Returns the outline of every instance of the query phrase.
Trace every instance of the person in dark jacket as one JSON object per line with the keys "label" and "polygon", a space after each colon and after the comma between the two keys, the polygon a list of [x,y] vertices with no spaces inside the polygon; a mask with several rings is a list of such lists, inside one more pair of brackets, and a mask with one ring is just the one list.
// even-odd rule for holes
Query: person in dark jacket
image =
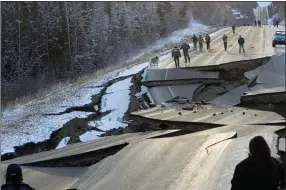
{"label": "person in dark jacket", "polygon": [[22,171],[21,167],[17,164],[11,164],[7,167],[6,176],[6,183],[1,186],[1,190],[35,190],[35,189],[31,187],[27,184],[23,183],[23,178]]}
{"label": "person in dark jacket", "polygon": [[207,50],[210,50],[210,39],[211,41],[209,34],[207,34],[205,38],[207,46]]}
{"label": "person in dark jacket", "polygon": [[258,20],[258,26],[261,27],[261,22],[262,21]]}
{"label": "person in dark jacket", "polygon": [[241,49],[243,49],[243,53],[245,53],[244,45],[245,41],[243,37],[240,35],[238,40],[239,48],[239,53],[241,53]]}
{"label": "person in dark jacket", "polygon": [[224,47],[225,51],[227,51],[227,41],[228,37],[225,33],[222,38],[223,39]]}
{"label": "person in dark jacket", "polygon": [[231,181],[232,185],[231,190],[278,190],[278,186],[282,189],[285,188],[285,172],[281,164],[278,159],[271,157],[270,149],[265,139],[261,136],[256,136],[250,141],[249,146],[249,150],[250,152],[249,157],[244,160],[237,165],[234,172],[233,178]]}
{"label": "person in dark jacket", "polygon": [[234,35],[235,33],[235,28],[236,28],[233,24],[232,29]]}
{"label": "person in dark jacket", "polygon": [[254,27],[258,26],[257,25],[257,21],[255,19],[254,23]]}
{"label": "person in dark jacket", "polygon": [[181,59],[181,54],[179,49],[177,47],[174,47],[173,51],[172,49],[172,56],[174,59],[176,68],[180,67],[179,60],[180,57]]}
{"label": "person in dark jacket", "polygon": [[198,39],[196,35],[194,34],[192,38],[191,38],[193,41],[193,50],[197,50],[197,45]]}
{"label": "person in dark jacket", "polygon": [[200,51],[203,51],[203,45],[204,41],[201,35],[200,34],[198,39]]}
{"label": "person in dark jacket", "polygon": [[189,51],[190,47],[186,42],[181,46],[180,50],[181,49],[183,49],[184,59],[185,57],[185,63],[187,63],[187,58],[189,63],[190,63]]}
{"label": "person in dark jacket", "polygon": [[276,25],[278,29],[279,21],[280,20],[276,20]]}

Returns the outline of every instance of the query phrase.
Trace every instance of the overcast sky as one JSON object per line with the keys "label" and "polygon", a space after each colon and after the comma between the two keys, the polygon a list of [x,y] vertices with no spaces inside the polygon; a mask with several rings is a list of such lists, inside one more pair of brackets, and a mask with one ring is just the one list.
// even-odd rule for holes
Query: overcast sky
{"label": "overcast sky", "polygon": [[268,1],[269,2],[265,1],[261,2],[262,1],[258,1],[259,6],[264,7],[264,6],[268,6],[268,5],[272,3]]}

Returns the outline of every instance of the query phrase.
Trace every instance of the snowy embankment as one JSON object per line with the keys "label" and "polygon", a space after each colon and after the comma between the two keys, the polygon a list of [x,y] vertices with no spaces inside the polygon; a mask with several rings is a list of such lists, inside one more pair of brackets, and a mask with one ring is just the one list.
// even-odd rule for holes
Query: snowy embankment
{"label": "snowy embankment", "polygon": [[[60,128],[70,120],[76,117],[83,118],[92,113],[90,112],[80,112],[76,111],[60,115],[44,115],[42,114],[58,113],[63,111],[70,107],[83,105],[91,102],[91,96],[100,92],[103,87],[97,87],[114,78],[126,76],[137,73],[147,66],[148,66],[148,63],[143,63],[127,69],[118,69],[108,73],[101,77],[87,81],[85,84],[81,85],[74,84],[50,94],[43,98],[38,100],[35,100],[23,105],[16,106],[12,109],[4,111],[1,120],[1,154],[9,152],[14,152],[13,147],[21,145],[28,142],[39,142],[50,138],[52,132]],[[121,106],[121,103],[128,107],[129,102],[122,102],[118,100],[118,106]],[[110,128],[116,127],[118,126],[110,126]],[[117,109],[115,107],[110,109]]]}
{"label": "snowy embankment", "polygon": [[[76,117],[84,118],[92,113],[90,112],[80,112],[76,111],[69,113],[58,115],[43,115],[51,113],[59,113],[73,106],[81,106],[91,102],[91,96],[99,93],[102,88],[101,85],[113,79],[120,77],[132,75],[137,73],[149,65],[149,63],[144,63],[128,68],[121,68],[105,74],[104,76],[90,79],[83,84],[71,84],[66,87],[51,93],[40,99],[37,99],[25,104],[16,106],[8,110],[4,111],[1,120],[1,154],[15,151],[12,147],[22,145],[28,142],[39,142],[50,138],[51,133],[60,128],[67,122]],[[130,95],[131,77],[108,86],[107,92],[102,98],[102,111],[113,110],[108,114],[100,119],[102,120],[88,123],[91,126],[96,126],[104,131],[113,128],[124,127],[128,124],[123,123],[122,119],[128,108],[130,100]],[[208,32],[217,30],[193,21],[188,28],[181,30],[175,32],[168,37],[160,40],[153,45],[147,48],[145,52],[150,52],[164,48],[169,44],[180,43],[188,37],[204,32]],[[80,140],[87,141],[97,138],[103,132],[90,131],[80,136]],[[57,148],[61,148],[65,146],[69,139],[64,137]],[[163,58],[167,59],[171,56],[163,52],[164,57],[159,57],[160,63]],[[143,87],[141,94],[146,93],[147,89]]]}

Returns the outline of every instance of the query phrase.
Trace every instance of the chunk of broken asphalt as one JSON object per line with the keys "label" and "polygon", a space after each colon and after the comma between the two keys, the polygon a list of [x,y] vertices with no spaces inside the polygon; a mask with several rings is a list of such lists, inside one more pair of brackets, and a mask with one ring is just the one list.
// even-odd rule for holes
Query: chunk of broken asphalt
{"label": "chunk of broken asphalt", "polygon": [[182,115],[181,111],[180,113],[179,111],[178,115]]}
{"label": "chunk of broken asphalt", "polygon": [[214,113],[213,116],[216,116],[216,113]]}
{"label": "chunk of broken asphalt", "polygon": [[243,112],[243,115],[245,115],[245,112]]}

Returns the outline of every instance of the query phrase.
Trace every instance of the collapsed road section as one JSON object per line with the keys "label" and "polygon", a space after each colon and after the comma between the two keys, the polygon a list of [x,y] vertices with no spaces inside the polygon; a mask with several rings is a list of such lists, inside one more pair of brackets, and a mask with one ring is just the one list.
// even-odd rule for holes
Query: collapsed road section
{"label": "collapsed road section", "polygon": [[[244,107],[243,103],[246,103],[241,97],[263,83],[258,83],[259,76],[245,77],[245,73],[268,64],[269,57],[264,59],[255,60],[256,67],[244,68],[242,62],[231,64],[237,66],[235,76],[232,70],[217,69],[213,71],[202,68],[203,72],[207,72],[216,77],[212,82],[202,78],[197,88],[186,89],[188,85],[193,85],[197,83],[181,84],[170,84],[164,85],[164,79],[158,82],[157,86],[151,86],[147,88],[141,84],[141,73],[132,78],[128,77],[109,85],[100,99],[101,104],[95,109],[106,110],[108,96],[113,96],[118,92],[127,92],[131,95],[129,107],[124,116],[127,121],[128,127],[121,129],[121,135],[114,135],[83,143],[75,143],[62,148],[25,156],[10,160],[4,161],[3,169],[10,163],[17,163],[22,164],[27,176],[31,176],[43,172],[50,180],[54,178],[61,179],[61,188],[80,189],[167,189],[230,189],[229,182],[233,174],[235,164],[247,157],[247,150],[250,139],[260,134],[267,140],[273,155],[277,156],[277,149],[284,162],[282,142],[285,142],[285,128],[278,123],[285,122],[285,113],[269,108],[260,109],[262,103],[258,101],[251,101],[253,107]],[[43,184],[52,189],[52,184],[46,184],[41,178],[43,174],[33,178],[27,177],[26,181],[33,184],[38,188]],[[170,88],[175,95],[163,93],[156,99],[150,89],[155,88],[159,92],[161,87]],[[136,133],[130,128],[143,127],[158,131]],[[148,94],[149,100],[155,99],[154,104],[161,102],[153,108],[150,101],[145,107],[144,95]],[[280,102],[273,102],[271,98],[264,105],[271,103],[272,107],[284,104]],[[133,83],[127,90],[124,86],[118,85],[127,81]],[[195,73],[187,70],[178,69],[174,72]],[[192,81],[192,74],[182,79]],[[141,179],[145,179],[141,184],[136,183]],[[70,176],[69,172],[75,172],[74,176]],[[229,104],[230,97],[234,98]],[[207,184],[205,178],[209,179]]]}

